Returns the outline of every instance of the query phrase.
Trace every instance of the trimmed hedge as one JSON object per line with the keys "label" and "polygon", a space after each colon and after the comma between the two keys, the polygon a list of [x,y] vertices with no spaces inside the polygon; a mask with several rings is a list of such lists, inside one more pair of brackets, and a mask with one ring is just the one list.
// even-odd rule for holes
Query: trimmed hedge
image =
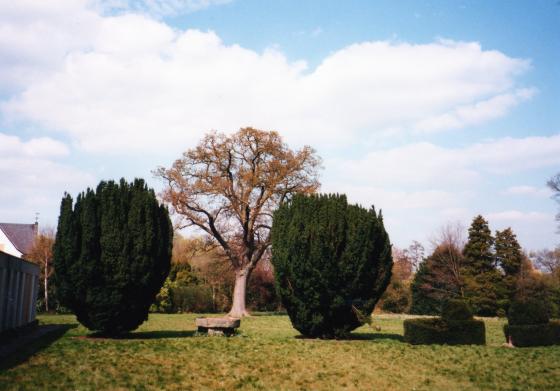
{"label": "trimmed hedge", "polygon": [[441,318],[420,318],[416,319],[408,319],[404,321],[404,337],[405,341],[411,344],[435,344],[466,345],[470,344],[483,345],[486,343],[485,334],[485,326],[483,321],[471,319],[472,320],[445,320]]}
{"label": "trimmed hedge", "polygon": [[504,333],[506,338],[506,342],[509,342],[510,336],[512,344],[517,347],[547,346],[560,344],[560,320],[553,320],[547,323],[541,324],[510,325],[508,324],[504,325]]}
{"label": "trimmed hedge", "polygon": [[451,299],[444,303],[441,315],[442,319],[447,320],[473,320],[473,314],[471,309],[467,303],[463,300],[457,299]]}

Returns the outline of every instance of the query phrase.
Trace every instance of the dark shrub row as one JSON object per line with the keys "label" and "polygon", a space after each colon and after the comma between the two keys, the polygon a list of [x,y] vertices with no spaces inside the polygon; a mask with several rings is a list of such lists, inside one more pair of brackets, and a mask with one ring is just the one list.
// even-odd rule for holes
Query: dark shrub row
{"label": "dark shrub row", "polygon": [[420,318],[418,319],[408,319],[404,321],[404,333],[405,341],[412,344],[443,344],[456,345],[471,344],[484,345],[486,340],[485,337],[485,329],[484,322],[479,320],[445,320],[441,318]]}
{"label": "dark shrub row", "polygon": [[547,346],[560,344],[560,320],[554,320],[543,324],[510,325],[508,324],[504,325],[504,330],[506,341],[511,341],[514,346],[518,347]]}
{"label": "dark shrub row", "polygon": [[504,333],[507,341],[517,347],[546,346],[560,344],[560,321],[549,321],[550,314],[549,309],[545,302],[533,299],[527,300],[519,300],[511,303],[508,314],[508,324],[504,326]]}
{"label": "dark shrub row", "polygon": [[405,341],[412,344],[446,344],[453,345],[474,344],[485,345],[485,326],[483,321],[473,319],[472,311],[465,301],[453,299],[444,303],[440,318],[428,318],[410,319],[404,321],[404,333]]}

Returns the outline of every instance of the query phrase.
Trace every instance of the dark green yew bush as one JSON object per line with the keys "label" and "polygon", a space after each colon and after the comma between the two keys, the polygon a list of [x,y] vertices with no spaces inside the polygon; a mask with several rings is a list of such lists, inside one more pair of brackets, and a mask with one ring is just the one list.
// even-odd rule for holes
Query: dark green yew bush
{"label": "dark green yew bush", "polygon": [[275,212],[272,230],[272,262],[274,266],[276,287],[278,293],[294,327],[304,336],[323,338],[342,338],[361,325],[359,314],[369,315],[390,282],[392,263],[390,240],[383,224],[381,213],[377,214],[373,208],[368,210],[356,205],[348,205],[345,195],[316,195],[310,196],[296,195],[290,202],[283,205]]}
{"label": "dark green yew bush", "polygon": [[463,300],[457,299],[450,299],[443,304],[441,316],[445,320],[473,320],[473,315],[472,311],[467,302]]}
{"label": "dark green yew bush", "polygon": [[173,231],[166,208],[158,203],[153,190],[147,188],[143,180],[138,179],[129,184],[123,178],[119,184],[112,181],[100,183],[95,191],[89,189],[78,196],[74,206],[70,195],[66,195],[62,200],[54,251],[55,275],[60,302],[76,314],[78,321],[91,330],[112,336],[125,333],[138,327],[148,316],[148,311],[169,272],[171,255]]}
{"label": "dark green yew bush", "polygon": [[526,300],[516,300],[511,303],[508,314],[508,324],[504,326],[504,333],[507,341],[517,347],[546,346],[560,344],[560,321],[549,321],[550,313],[550,307],[546,301],[534,299],[528,299]]}
{"label": "dark green yew bush", "polygon": [[474,320],[470,307],[464,300],[456,299],[450,299],[444,303],[440,318],[426,318],[408,319],[404,321],[404,337],[407,342],[413,344],[447,344],[451,345],[474,344],[485,345],[485,326],[483,321]]}
{"label": "dark green yew bush", "polygon": [[508,323],[511,325],[521,325],[544,324],[548,323],[550,315],[550,310],[546,302],[542,300],[530,299],[522,301],[518,300],[513,301],[510,305],[508,313]]}

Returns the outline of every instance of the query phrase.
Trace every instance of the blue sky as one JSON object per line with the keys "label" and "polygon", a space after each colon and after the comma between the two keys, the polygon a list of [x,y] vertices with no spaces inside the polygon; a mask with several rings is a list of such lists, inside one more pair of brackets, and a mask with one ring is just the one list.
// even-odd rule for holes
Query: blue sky
{"label": "blue sky", "polygon": [[168,165],[211,128],[230,133],[245,125],[278,130],[292,147],[311,144],[324,159],[323,191],[347,193],[351,201],[382,208],[393,243],[403,248],[415,239],[427,244],[442,225],[459,220],[465,227],[476,214],[483,213],[494,230],[511,226],[526,249],[556,246],[560,241],[554,218],[557,208],[545,184],[560,168],[560,74],[560,5],[556,0],[524,1],[354,1],[130,0],[25,0],[0,2],[0,102],[0,174],[3,190],[0,194],[0,221],[29,222],[40,211],[42,224],[56,225],[59,201],[65,190],[73,194],[103,179],[142,176],[158,189],[160,185],[149,172],[159,165]]}

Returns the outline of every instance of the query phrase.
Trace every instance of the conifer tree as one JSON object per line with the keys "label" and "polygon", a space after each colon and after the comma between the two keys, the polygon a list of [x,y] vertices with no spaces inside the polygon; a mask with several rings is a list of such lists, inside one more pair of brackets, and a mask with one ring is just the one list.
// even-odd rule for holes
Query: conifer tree
{"label": "conifer tree", "polygon": [[493,250],[494,239],[488,226],[488,223],[480,214],[474,218],[469,230],[468,239],[463,252],[464,256],[463,267],[462,273],[465,287],[465,296],[470,302],[474,311],[477,315],[488,316],[495,316],[498,309],[498,301],[501,297],[500,284],[503,284],[503,279],[496,267],[496,260]]}
{"label": "conifer tree", "polygon": [[390,241],[383,224],[382,215],[373,209],[368,210],[356,205],[348,205],[345,195],[321,195],[313,196],[295,195],[290,202],[281,206],[274,214],[272,233],[272,260],[274,267],[277,290],[295,328],[306,336],[324,338],[342,338],[361,324],[361,314],[369,315],[388,285],[391,275],[392,262]]}
{"label": "conifer tree", "polygon": [[434,289],[431,289],[432,277],[430,271],[431,267],[431,263],[428,259],[422,262],[421,262],[411,284],[411,291],[412,301],[410,311],[411,314],[427,315],[438,315],[441,311],[442,300],[438,297],[435,297],[430,294]]}
{"label": "conifer tree", "polygon": [[108,335],[118,335],[137,328],[148,317],[148,310],[169,272],[173,231],[166,208],[158,203],[153,190],[147,188],[143,180],[138,179],[129,184],[122,178],[119,185],[112,181],[100,183],[95,191],[88,189],[77,197],[75,206],[70,195],[66,194],[62,201],[54,252],[55,273],[61,303],[75,313],[80,323],[92,330]]}
{"label": "conifer tree", "polygon": [[480,214],[474,218],[468,232],[468,241],[465,246],[464,251],[465,260],[464,261],[465,268],[475,274],[490,271],[495,269],[495,258],[492,250],[494,242],[488,223]]}
{"label": "conifer tree", "polygon": [[516,236],[510,227],[502,231],[496,231],[495,244],[496,261],[500,265],[506,276],[515,276],[519,274],[524,257],[521,247],[518,242]]}
{"label": "conifer tree", "polygon": [[510,227],[502,231],[496,231],[495,248],[496,259],[504,274],[504,279],[501,285],[503,300],[509,308],[509,303],[514,297],[516,290],[517,283],[522,266],[525,257],[515,235]]}

